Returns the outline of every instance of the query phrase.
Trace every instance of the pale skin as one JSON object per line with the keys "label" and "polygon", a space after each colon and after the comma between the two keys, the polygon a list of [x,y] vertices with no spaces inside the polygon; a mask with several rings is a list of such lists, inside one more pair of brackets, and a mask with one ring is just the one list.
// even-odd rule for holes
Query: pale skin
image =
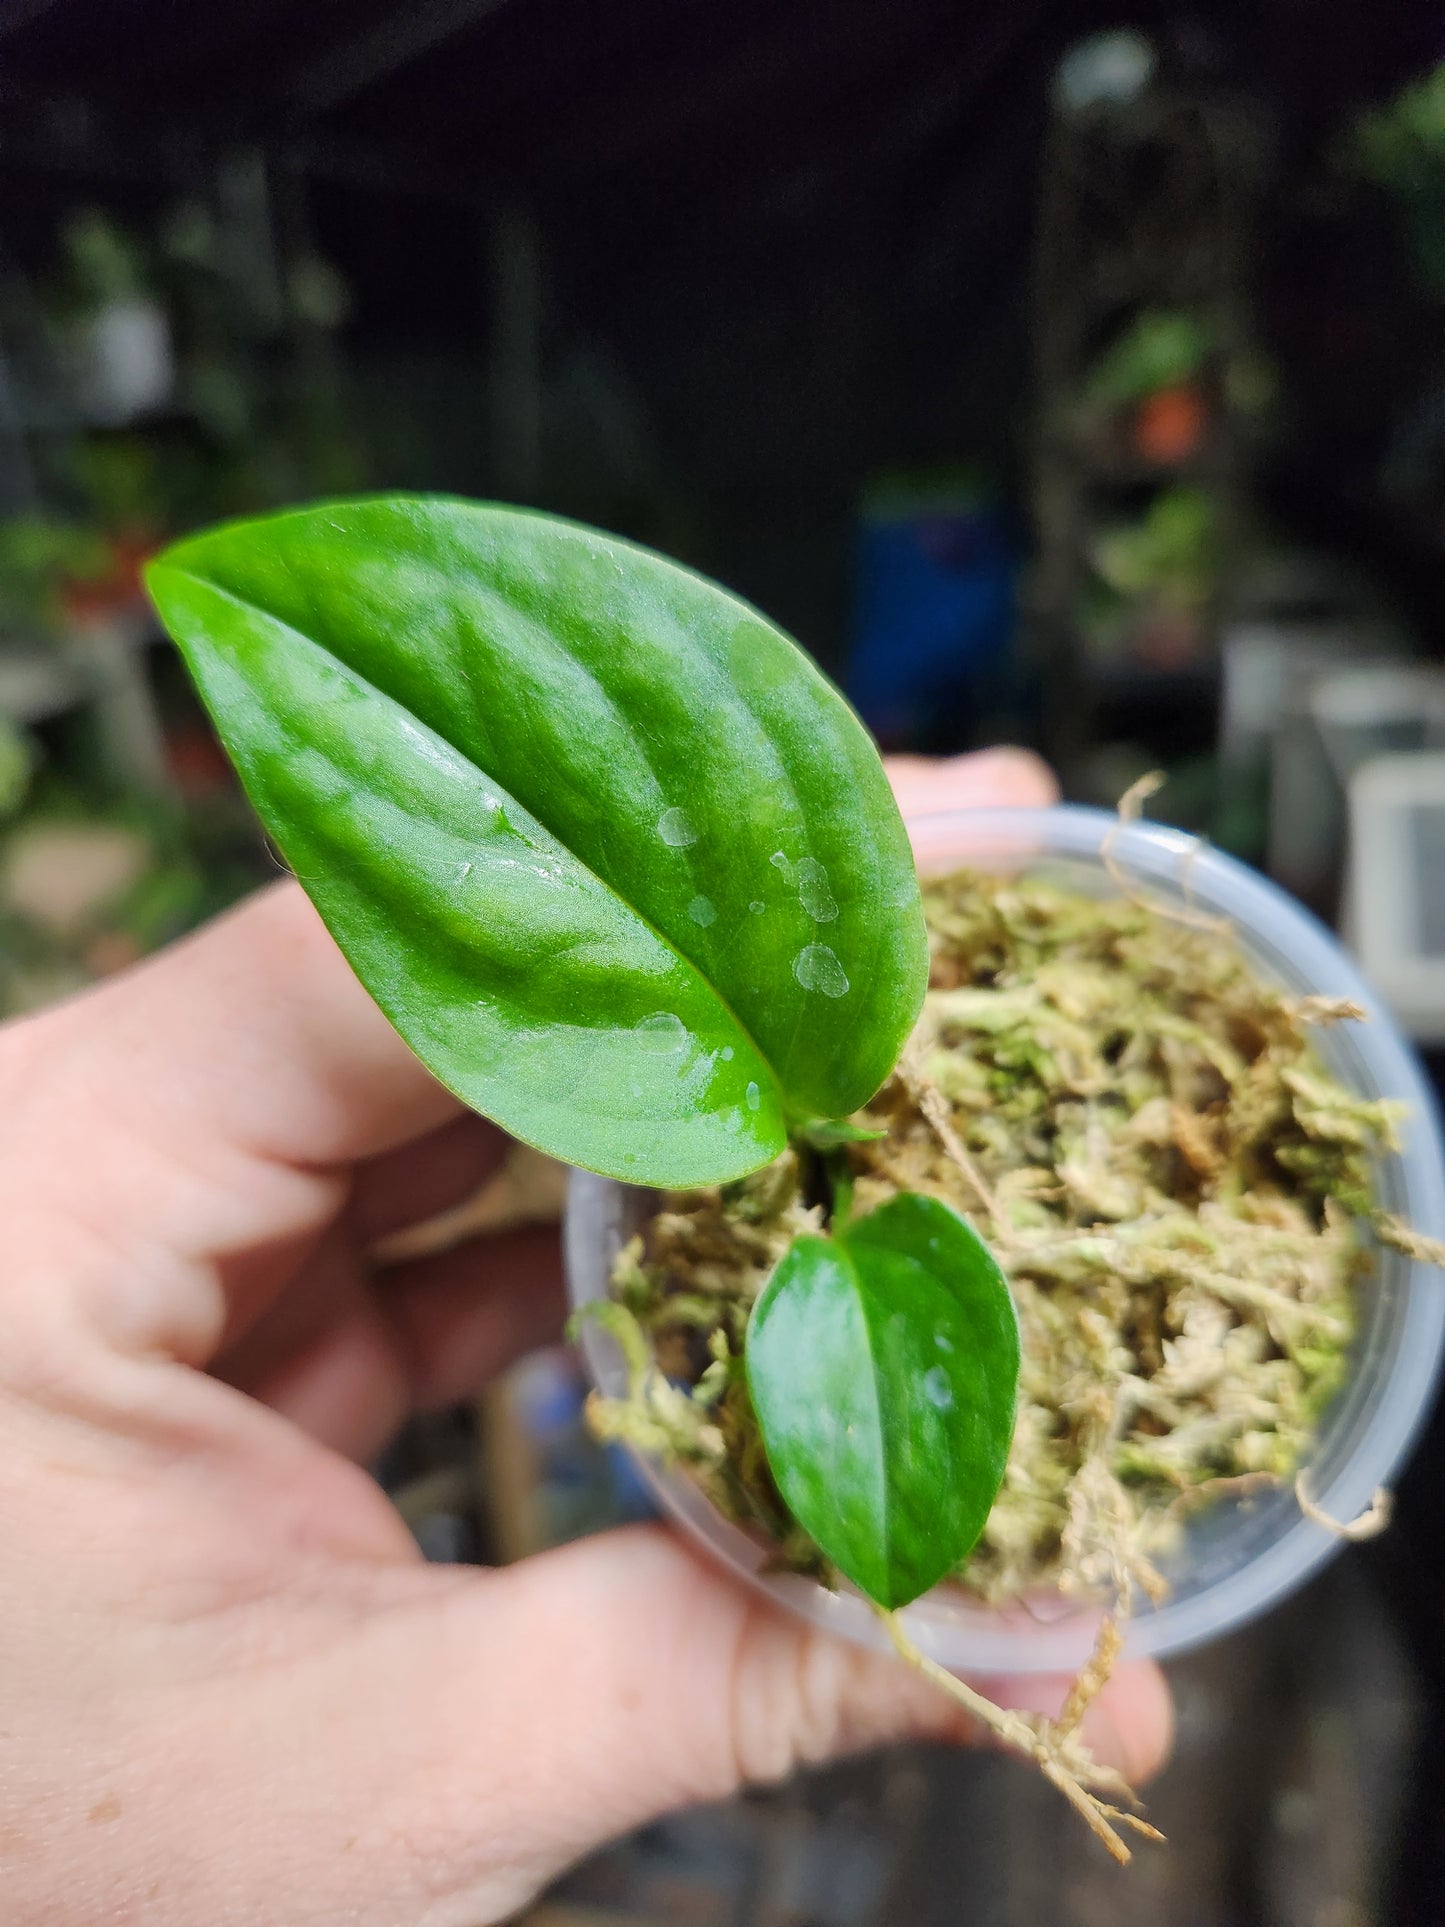
{"label": "pale skin", "polygon": [[[144,1922],[149,1927],[469,1927],[504,1919],[583,1852],[669,1809],[783,1777],[799,1765],[911,1735],[972,1739],[966,1716],[894,1659],[836,1643],[743,1592],[656,1526],[608,1534],[501,1571],[428,1567],[364,1464],[412,1410],[465,1396],[562,1325],[555,1233],[516,1230],[373,1276],[363,1255],[375,1237],[459,1201],[499,1162],[506,1142],[427,1077],[356,983],[296,885],[282,882],[145,967],[0,1033],[0,1886],[8,1927]],[[1153,1667],[1122,1666],[1091,1711],[1085,1732],[1098,1755],[1137,1779],[1157,1766],[1169,1746],[1169,1698]],[[905,809],[1049,798],[1047,772],[1006,752],[939,765],[900,761],[893,777]],[[1006,1704],[1056,1711],[1066,1682],[1029,1678],[981,1682]]]}

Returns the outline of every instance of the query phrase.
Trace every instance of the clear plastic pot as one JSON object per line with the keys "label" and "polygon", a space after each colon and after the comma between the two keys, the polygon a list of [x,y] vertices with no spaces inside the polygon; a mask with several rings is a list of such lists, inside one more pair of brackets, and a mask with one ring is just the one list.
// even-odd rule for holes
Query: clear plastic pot
{"label": "clear plastic pot", "polygon": [[[1121,871],[1157,901],[1229,918],[1258,973],[1295,991],[1350,998],[1368,1009],[1369,1019],[1320,1029],[1316,1047],[1335,1075],[1363,1095],[1400,1100],[1409,1108],[1401,1152],[1380,1157],[1375,1177],[1380,1203],[1430,1237],[1445,1237],[1445,1163],[1432,1093],[1394,1023],[1326,928],[1258,874],[1176,831],[1145,823],[1122,828],[1106,813],[1067,806],[1044,810],[979,810],[918,817],[909,823],[921,872],[938,874],[963,865],[1004,872],[1045,872],[1067,886],[1103,896],[1115,890],[1101,856],[1108,836]],[[1348,1380],[1325,1414],[1307,1470],[1311,1496],[1333,1519],[1353,1520],[1398,1470],[1430,1406],[1445,1338],[1445,1280],[1393,1250],[1382,1250],[1362,1287],[1361,1316]],[[1241,1626],[1286,1596],[1339,1549],[1339,1537],[1302,1516],[1291,1490],[1220,1503],[1197,1516],[1165,1570],[1172,1590],[1162,1605],[1138,1607],[1127,1634],[1130,1652],[1160,1656],[1183,1651]],[[921,1648],[957,1672],[1056,1671],[1076,1667],[1089,1651],[1099,1609],[1060,1596],[995,1612],[945,1584],[907,1610],[908,1629]],[[797,1575],[764,1573],[770,1549],[721,1517],[684,1474],[644,1463],[642,1470],[663,1509],[734,1573],[816,1624],[875,1647],[885,1640],[871,1607],[847,1587],[835,1593]],[[578,1306],[604,1295],[615,1254],[646,1222],[655,1204],[652,1194],[584,1173],[573,1173],[565,1228],[570,1294]],[[616,1347],[596,1326],[587,1326],[583,1342],[592,1375],[604,1394],[620,1395],[626,1382]]]}

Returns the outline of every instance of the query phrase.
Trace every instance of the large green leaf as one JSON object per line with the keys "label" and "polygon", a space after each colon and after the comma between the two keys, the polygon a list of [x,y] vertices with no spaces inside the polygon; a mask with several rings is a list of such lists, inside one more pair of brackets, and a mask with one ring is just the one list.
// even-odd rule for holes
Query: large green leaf
{"label": "large green leaf", "polygon": [[878,1604],[895,1609],[928,1590],[968,1553],[982,1530],[1003,1476],[1014,1422],[1019,1366],[1018,1324],[1006,1281],[987,1249],[961,1218],[936,1199],[904,1193],[829,1237],[800,1237],[785,1254],[754,1307],[747,1338],[746,1372],[771,1471],[792,1514],[840,1571]]}
{"label": "large green leaf", "polygon": [[328,504],[221,528],[180,543],[153,564],[147,580],[261,816],[365,985],[421,1059],[466,1101],[559,1158],[657,1185],[723,1180],[775,1156],[790,1126],[856,1110],[888,1075],[921,1003],[927,968],[921,908],[905,834],[873,745],[841,697],[781,632],[720,588],[640,548],[542,515],[440,498],[381,498]]}

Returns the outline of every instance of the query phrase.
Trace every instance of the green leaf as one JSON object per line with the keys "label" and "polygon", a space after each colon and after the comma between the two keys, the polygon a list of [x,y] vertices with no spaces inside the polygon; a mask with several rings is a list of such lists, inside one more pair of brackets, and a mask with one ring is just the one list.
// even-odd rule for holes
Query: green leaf
{"label": "green leaf", "polygon": [[877,1603],[892,1610],[921,1595],[964,1559],[980,1535],[1003,1477],[1014,1421],[1019,1365],[1018,1323],[1008,1285],[986,1246],[960,1217],[936,1199],[903,1193],[832,1237],[801,1236],[781,1260],[752,1311],[745,1351],[749,1388],[775,1481],[793,1516],[840,1571]]}
{"label": "green leaf", "polygon": [[847,1119],[820,1119],[805,1124],[797,1134],[812,1148],[820,1152],[828,1152],[853,1143],[880,1141],[888,1135],[886,1127],[870,1128],[856,1125]]}
{"label": "green leaf", "polygon": [[368,990],[424,1062],[465,1101],[558,1158],[657,1186],[720,1181],[758,1167],[781,1150],[792,1121],[855,1111],[887,1076],[922,1003],[927,943],[907,839],[873,744],[838,693],[786,637],[740,600],[660,557],[594,531],[535,514],[438,498],[381,498],[328,504],[225,527],[177,544],[152,565],[147,581],[260,815]]}

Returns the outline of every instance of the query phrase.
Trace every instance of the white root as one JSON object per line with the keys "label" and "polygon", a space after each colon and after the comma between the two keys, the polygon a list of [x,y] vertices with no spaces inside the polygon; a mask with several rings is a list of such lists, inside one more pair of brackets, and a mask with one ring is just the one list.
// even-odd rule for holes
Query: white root
{"label": "white root", "polygon": [[1151,1840],[1162,1841],[1165,1836],[1136,1814],[1097,1797],[1104,1790],[1136,1805],[1134,1793],[1119,1773],[1094,1761],[1075,1731],[1088,1706],[1106,1680],[1122,1641],[1113,1620],[1106,1620],[1092,1656],[1073,1687],[1057,1721],[1000,1708],[922,1652],[905,1631],[897,1614],[878,1608],[879,1616],[899,1657],[941,1689],[1006,1746],[1033,1761],[1053,1786],[1066,1798],[1119,1864],[1128,1864],[1132,1856],[1117,1827],[1122,1824]]}
{"label": "white root", "polygon": [[1007,1227],[998,1200],[952,1125],[947,1102],[919,1064],[916,1054],[910,1047],[900,1063],[899,1072],[908,1091],[945,1153],[964,1177],[990,1219],[995,1239],[1001,1242],[1007,1239]]}
{"label": "white root", "polygon": [[[1144,802],[1164,786],[1167,779],[1161,771],[1153,771],[1139,778],[1122,796],[1117,806],[1117,821],[1106,834],[1100,847],[1100,859],[1108,875],[1122,896],[1139,907],[1166,920],[1192,928],[1224,932],[1232,928],[1227,918],[1187,909],[1156,900],[1127,876],[1114,850],[1120,830],[1142,819]],[[1188,867],[1195,859],[1199,845],[1185,859],[1185,894],[1188,895]]]}
{"label": "white root", "polygon": [[1388,1528],[1393,1515],[1393,1494],[1384,1488],[1377,1488],[1368,1508],[1354,1520],[1344,1523],[1327,1512],[1310,1497],[1306,1487],[1306,1475],[1302,1470],[1295,1479],[1294,1488],[1297,1503],[1306,1518],[1348,1543],[1361,1543],[1372,1539]]}

